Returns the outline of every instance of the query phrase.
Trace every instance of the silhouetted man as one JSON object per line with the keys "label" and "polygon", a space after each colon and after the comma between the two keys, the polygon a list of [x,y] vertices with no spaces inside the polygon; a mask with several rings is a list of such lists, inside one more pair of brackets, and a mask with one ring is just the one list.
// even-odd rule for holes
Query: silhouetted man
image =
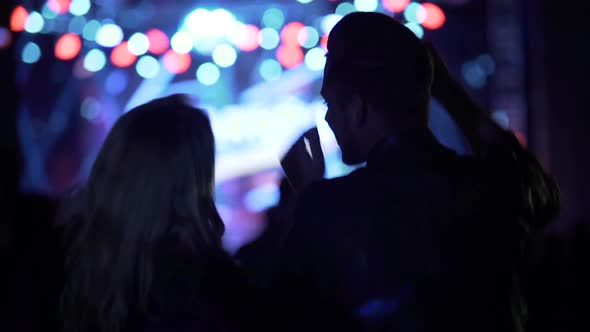
{"label": "silhouetted man", "polygon": [[[307,187],[300,196],[292,228],[284,246],[277,295],[282,330],[365,331],[518,331],[522,318],[515,273],[527,227],[547,221],[556,213],[558,202],[557,187],[532,155],[522,148],[513,135],[498,126],[480,110],[457,81],[452,78],[435,51],[425,45],[408,29],[392,18],[378,13],[353,13],[343,18],[330,33],[322,94],[328,105],[326,118],[341,148],[343,161],[351,165],[366,162],[366,166],[345,177],[311,183],[320,170],[317,145],[311,156],[294,147],[283,163],[288,177],[297,189]],[[439,144],[428,128],[428,109],[430,96],[436,97],[455,120],[470,143],[475,155],[462,158]]]}

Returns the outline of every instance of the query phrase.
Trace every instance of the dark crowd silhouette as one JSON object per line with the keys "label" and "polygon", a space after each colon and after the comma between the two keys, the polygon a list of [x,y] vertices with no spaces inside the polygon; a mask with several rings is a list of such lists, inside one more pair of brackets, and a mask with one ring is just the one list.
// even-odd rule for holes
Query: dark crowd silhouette
{"label": "dark crowd silhouette", "polygon": [[[267,210],[268,228],[258,240],[243,247],[233,258],[222,249],[221,239],[225,229],[214,203],[214,136],[205,111],[193,107],[182,94],[153,100],[124,114],[111,130],[85,183],[58,202],[41,196],[23,195],[18,200],[14,258],[7,266],[16,273],[5,275],[6,297],[13,311],[5,311],[19,326],[5,331],[121,332],[126,331],[412,331],[573,331],[582,324],[589,299],[581,291],[589,276],[581,262],[588,262],[588,221],[576,219],[575,226],[560,238],[542,232],[559,214],[560,194],[556,183],[531,152],[522,146],[512,133],[498,126],[450,73],[435,47],[418,39],[408,28],[389,16],[375,13],[354,13],[346,16],[331,30],[321,94],[328,107],[326,118],[342,151],[342,162],[351,165],[365,164],[347,176],[323,180],[325,166],[317,128],[306,131],[281,160],[285,176],[280,186],[281,198],[278,205]],[[428,127],[430,98],[442,103],[469,143],[473,154],[462,157],[439,143]]]}

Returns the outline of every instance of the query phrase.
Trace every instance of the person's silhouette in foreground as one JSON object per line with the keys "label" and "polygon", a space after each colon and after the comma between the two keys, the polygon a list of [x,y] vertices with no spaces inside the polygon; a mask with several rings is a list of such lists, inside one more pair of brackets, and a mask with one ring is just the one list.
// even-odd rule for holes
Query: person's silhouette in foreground
{"label": "person's silhouette in foreground", "polygon": [[93,167],[87,183],[75,196],[62,214],[66,221],[66,279],[61,298],[63,331],[240,331],[250,328],[248,321],[253,318],[248,288],[239,272],[220,245],[224,227],[213,202],[214,164],[214,138],[208,118],[202,111],[189,106],[181,96],[176,95],[153,101],[128,112],[117,121],[106,140]]}
{"label": "person's silhouette in foreground", "polygon": [[[366,166],[342,178],[314,182],[323,170],[319,144],[312,142],[311,156],[301,149],[301,140],[285,157],[283,164],[287,176],[296,189],[301,190],[292,228],[283,248],[281,268],[276,281],[276,304],[278,320],[289,322],[282,329],[331,331],[518,331],[522,317],[516,274],[523,240],[529,228],[549,220],[557,213],[559,196],[556,186],[534,157],[521,146],[512,134],[498,126],[473,101],[458,82],[452,78],[436,52],[424,44],[409,30],[391,17],[376,13],[353,13],[343,18],[330,32],[322,92],[328,107],[326,118],[341,148],[343,161],[350,165],[366,162]],[[457,123],[474,151],[474,156],[461,157],[439,144],[428,128],[428,108],[431,95],[437,98]]]}

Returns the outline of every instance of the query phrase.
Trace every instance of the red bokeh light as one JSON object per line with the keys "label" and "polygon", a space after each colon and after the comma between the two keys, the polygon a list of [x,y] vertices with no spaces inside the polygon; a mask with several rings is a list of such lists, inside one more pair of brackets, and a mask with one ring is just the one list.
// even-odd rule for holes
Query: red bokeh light
{"label": "red bokeh light", "polygon": [[168,37],[165,33],[158,29],[150,29],[146,34],[149,41],[149,51],[153,54],[158,55],[162,54],[168,50],[170,42]]}
{"label": "red bokeh light", "polygon": [[177,74],[181,74],[187,71],[190,67],[192,59],[189,53],[183,54],[179,54],[173,50],[169,50],[164,54],[163,63],[165,68],[172,73]]}
{"label": "red bokeh light", "polygon": [[18,7],[15,7],[11,15],[10,20],[10,29],[15,32],[20,32],[24,30],[29,15],[27,11],[24,7],[20,6],[16,6]]}
{"label": "red bokeh light", "polygon": [[404,11],[409,4],[410,4],[411,0],[382,0],[383,7],[387,10],[392,12],[397,13]]}
{"label": "red bokeh light", "polygon": [[71,3],[72,0],[48,0],[47,2],[47,6],[54,12],[60,14],[64,14],[68,12],[70,7]]}
{"label": "red bokeh light", "polygon": [[82,43],[79,36],[75,34],[71,33],[67,33],[60,37],[57,42],[55,46],[55,55],[58,59],[65,60],[71,60],[75,58],[80,52],[82,45]]}
{"label": "red bokeh light", "polygon": [[241,35],[239,39],[235,41],[236,47],[242,51],[246,51],[247,52],[252,51],[258,48],[259,44],[258,37],[260,30],[257,26],[251,25],[246,25],[244,29],[243,35]]}
{"label": "red bokeh light", "polygon": [[421,5],[425,8],[426,16],[424,22],[421,23],[423,27],[428,29],[433,30],[441,28],[444,24],[446,20],[446,16],[442,10],[438,5],[431,3],[424,3]]}
{"label": "red bokeh light", "polygon": [[297,45],[281,45],[277,50],[277,58],[280,64],[286,68],[292,68],[297,66],[301,64],[304,60],[304,54],[302,49]]}
{"label": "red bokeh light", "polygon": [[320,45],[323,49],[327,51],[328,45],[328,43],[329,35],[325,35],[321,37],[320,41]]}
{"label": "red bokeh light", "polygon": [[124,41],[113,49],[110,56],[110,59],[113,64],[114,65],[121,68],[125,68],[130,66],[137,60],[137,56],[131,53],[128,48],[128,42]]}
{"label": "red bokeh light", "polygon": [[282,30],[280,35],[282,42],[286,45],[298,45],[298,35],[300,30],[305,27],[305,25],[299,22],[291,22],[284,26]]}

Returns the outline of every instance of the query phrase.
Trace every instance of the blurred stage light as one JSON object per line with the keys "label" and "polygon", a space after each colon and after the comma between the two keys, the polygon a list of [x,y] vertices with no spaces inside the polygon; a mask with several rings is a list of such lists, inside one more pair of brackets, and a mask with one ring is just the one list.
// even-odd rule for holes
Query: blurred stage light
{"label": "blurred stage light", "polygon": [[316,71],[323,70],[326,62],[326,53],[324,49],[320,48],[314,48],[310,50],[309,50],[305,56],[305,63],[309,69]]}
{"label": "blurred stage light", "polygon": [[403,12],[410,3],[411,0],[382,0],[383,7],[387,10],[394,13],[398,13]]}
{"label": "blurred stage light", "polygon": [[95,41],[98,30],[101,28],[101,23],[96,20],[90,20],[85,26],[82,33],[83,38],[89,41]]}
{"label": "blurred stage light", "polygon": [[295,67],[301,64],[304,60],[304,55],[302,49],[297,45],[292,45],[286,44],[280,46],[277,51],[277,58],[283,67],[290,69]]}
{"label": "blurred stage light", "polygon": [[165,33],[158,29],[151,29],[145,34],[148,38],[149,42],[149,51],[153,54],[158,55],[162,54],[168,50],[169,44],[169,38]]}
{"label": "blurred stage light", "polygon": [[331,14],[322,18],[321,25],[321,29],[324,35],[325,34],[329,34],[329,33],[336,24],[341,20],[343,16],[335,14]]}
{"label": "blurred stage light", "polygon": [[418,38],[422,39],[424,35],[424,30],[420,24],[413,22],[409,22],[404,25],[413,32]]}
{"label": "blurred stage light", "polygon": [[249,210],[253,212],[261,212],[278,204],[280,200],[280,192],[279,187],[275,184],[264,184],[266,185],[259,186],[253,189],[246,193],[243,200],[244,202],[244,206]]}
{"label": "blurred stage light", "polygon": [[39,46],[35,43],[33,42],[28,42],[24,47],[22,53],[22,61],[29,64],[35,63],[40,59],[41,55],[41,50]]}
{"label": "blurred stage light", "polygon": [[86,14],[87,14],[91,7],[91,1],[89,0],[72,0],[71,4],[70,5],[69,10],[72,15],[78,16],[82,16]]}
{"label": "blurred stage light", "polygon": [[297,0],[299,3],[306,4],[313,2],[313,0]]}
{"label": "blurred stage light", "polygon": [[307,48],[312,48],[316,46],[318,44],[319,40],[319,34],[317,30],[315,28],[307,26],[301,29],[298,34],[298,42],[300,46]]}
{"label": "blurred stage light", "polygon": [[280,38],[284,44],[289,45],[298,45],[298,36],[299,32],[304,26],[302,23],[298,22],[291,22],[284,26],[280,34]]}
{"label": "blurred stage light", "polygon": [[20,6],[16,6],[18,7],[15,7],[11,14],[10,21],[10,29],[15,32],[20,32],[24,30],[25,30],[27,20],[29,15],[27,11],[24,7]]}
{"label": "blurred stage light", "polygon": [[41,32],[44,26],[44,20],[42,16],[42,15],[37,12],[34,11],[29,14],[25,24],[25,26],[24,30],[30,33],[36,33]]}
{"label": "blurred stage light", "polygon": [[207,62],[200,65],[197,70],[196,73],[197,80],[202,84],[208,86],[214,85],[220,78],[221,74],[219,69],[214,63]]}
{"label": "blurred stage light", "polygon": [[242,23],[237,21],[233,23],[233,27],[228,35],[228,40],[233,43],[236,47],[242,51],[246,51],[247,52],[255,50],[259,45],[259,37],[260,29],[253,25],[245,25]]}
{"label": "blurred stage light", "polygon": [[96,42],[100,45],[106,47],[113,47],[118,45],[122,42],[123,38],[123,31],[118,25],[109,23],[104,25],[99,28],[96,35]]}
{"label": "blurred stage light", "polygon": [[354,3],[356,10],[364,12],[372,12],[377,10],[378,6],[378,1],[376,0],[355,0]]}
{"label": "blurred stage light", "polygon": [[278,45],[280,41],[280,37],[278,32],[275,30],[271,28],[265,28],[261,30],[260,31],[258,39],[260,45],[262,49],[270,50],[275,49]]}
{"label": "blurred stage light", "polygon": [[216,47],[213,52],[212,57],[213,61],[220,67],[225,68],[232,66],[236,62],[237,56],[235,49],[231,46],[227,44],[221,44]]}
{"label": "blurred stage light", "polygon": [[146,79],[150,79],[155,77],[159,74],[160,68],[160,64],[158,60],[151,56],[147,55],[141,57],[138,61],[136,65],[136,70],[138,74],[142,77]]}
{"label": "blurred stage light", "polygon": [[446,16],[440,7],[435,4],[431,3],[423,3],[422,5],[426,13],[425,19],[422,23],[423,27],[428,29],[433,30],[441,28],[444,24],[446,20]]}
{"label": "blurred stage light", "polygon": [[50,9],[47,3],[45,4],[44,4],[41,11],[42,15],[45,19],[55,19],[58,15],[57,13]]}
{"label": "blurred stage light", "polygon": [[262,24],[266,27],[278,30],[282,27],[285,22],[285,17],[283,11],[277,8],[272,8],[268,9],[264,12],[262,20]]}
{"label": "blurred stage light", "polygon": [[211,35],[219,37],[227,36],[233,24],[236,20],[234,15],[228,11],[224,9],[219,8],[211,12],[211,21],[212,25],[209,27]]}
{"label": "blurred stage light", "polygon": [[86,19],[82,16],[75,16],[70,22],[68,27],[68,31],[72,33],[79,34],[77,35],[83,34],[84,29],[87,23]]}
{"label": "blurred stage light", "polygon": [[123,70],[115,70],[108,75],[105,81],[105,89],[109,94],[113,95],[117,95],[123,92],[126,88],[128,84],[128,78],[126,74]]}
{"label": "blurred stage light", "polygon": [[320,41],[320,45],[323,49],[327,51],[327,47],[329,36],[327,35],[325,35],[321,37]]}
{"label": "blurred stage light", "polygon": [[90,72],[97,72],[101,70],[105,67],[106,63],[106,56],[102,50],[98,49],[93,49],[86,54],[83,65],[86,70]]}
{"label": "blurred stage light", "polygon": [[47,0],[47,4],[50,9],[56,13],[60,14],[64,14],[68,12],[72,0]]}
{"label": "blurred stage light", "polygon": [[473,88],[478,89],[483,88],[487,81],[487,75],[485,69],[477,62],[473,62],[469,61],[462,65],[462,74],[463,78],[468,85]]}
{"label": "blurred stage light", "polygon": [[149,50],[149,46],[150,46],[148,37],[145,34],[141,33],[135,33],[129,38],[128,43],[128,48],[131,53],[138,56],[145,54]]}
{"label": "blurred stage light", "polygon": [[422,5],[414,2],[409,4],[406,8],[404,12],[404,16],[406,20],[406,21],[414,23],[423,23],[426,18],[426,11]]}
{"label": "blurred stage light", "polygon": [[116,66],[121,68],[125,68],[130,66],[137,60],[137,56],[131,53],[128,48],[128,42],[125,41],[115,47],[112,51],[110,57],[111,62]]}
{"label": "blurred stage light", "polygon": [[4,27],[0,27],[0,49],[6,48],[9,47],[12,41],[12,36],[10,30]]}
{"label": "blurred stage light", "polygon": [[277,61],[273,59],[266,59],[260,64],[259,71],[259,75],[266,81],[272,81],[277,80],[281,77],[283,70],[281,64]]}
{"label": "blurred stage light", "polygon": [[80,52],[82,45],[80,38],[78,35],[71,33],[67,33],[60,37],[57,42],[55,46],[55,55],[58,59],[63,60],[71,60],[75,58]]}
{"label": "blurred stage light", "polygon": [[174,74],[181,74],[187,71],[190,67],[192,60],[190,55],[186,53],[178,53],[173,50],[169,50],[164,54],[163,61],[164,67],[170,72]]}
{"label": "blurred stage light", "polygon": [[484,54],[479,56],[476,60],[476,61],[485,71],[487,75],[492,75],[495,71],[496,66],[495,63],[494,59],[488,54]]}
{"label": "blurred stage light", "polygon": [[98,101],[94,98],[92,97],[86,97],[81,104],[80,111],[81,116],[86,119],[86,120],[91,121],[95,120],[98,116],[100,112],[100,105]]}
{"label": "blurred stage light", "polygon": [[188,14],[184,21],[183,26],[191,33],[196,36],[202,36],[206,35],[206,32],[208,28],[209,23],[211,20],[211,16],[209,11],[201,8],[195,10]]}
{"label": "blurred stage light", "polygon": [[349,14],[357,11],[354,5],[350,3],[346,2],[344,2],[340,4],[336,7],[335,14],[343,16],[345,16]]}
{"label": "blurred stage light", "polygon": [[179,31],[173,35],[170,42],[171,48],[176,52],[180,54],[189,53],[194,46],[194,42],[193,37],[189,32],[183,31]]}

